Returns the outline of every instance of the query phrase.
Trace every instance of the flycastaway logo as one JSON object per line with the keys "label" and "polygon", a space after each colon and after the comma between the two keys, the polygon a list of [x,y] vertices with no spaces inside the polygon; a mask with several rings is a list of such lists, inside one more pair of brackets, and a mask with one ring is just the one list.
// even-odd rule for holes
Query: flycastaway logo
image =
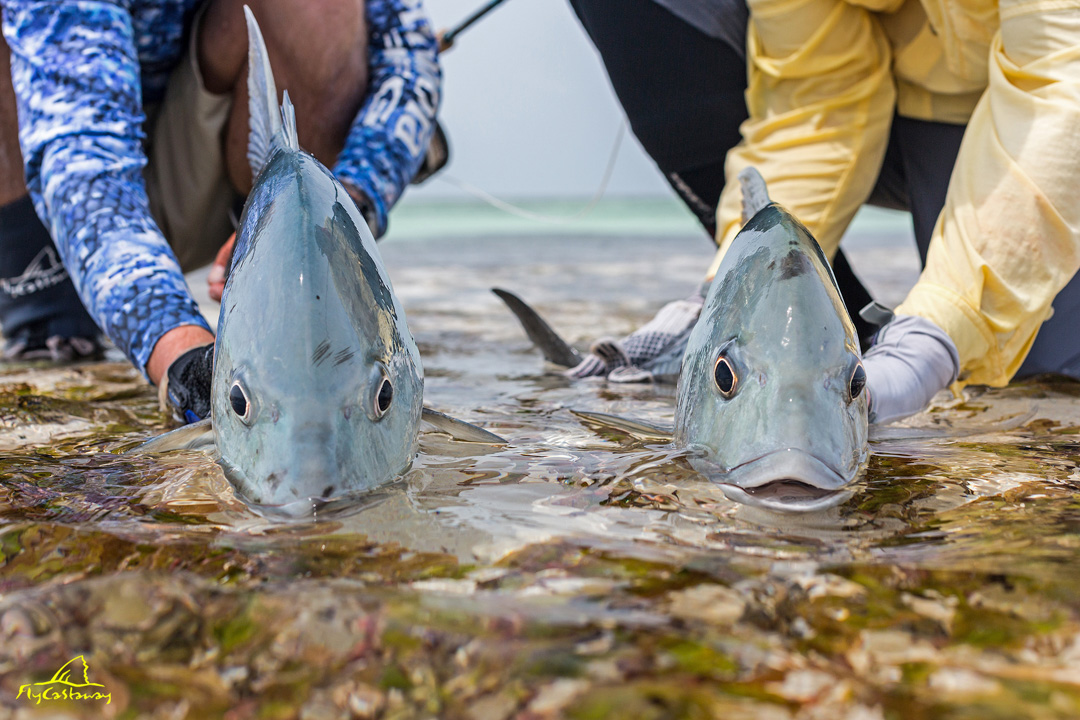
{"label": "flycastaway logo", "polygon": [[40,705],[44,701],[58,701],[63,700],[88,701],[105,700],[105,704],[111,704],[111,693],[103,691],[105,685],[89,682],[88,667],[84,657],[80,655],[71,660],[59,669],[49,681],[45,682],[22,685],[16,699],[24,697]]}

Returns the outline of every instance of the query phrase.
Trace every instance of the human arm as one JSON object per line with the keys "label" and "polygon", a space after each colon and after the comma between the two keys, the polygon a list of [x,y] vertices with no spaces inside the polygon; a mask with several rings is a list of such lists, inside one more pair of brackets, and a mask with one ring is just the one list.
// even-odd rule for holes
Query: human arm
{"label": "human arm", "polygon": [[831,258],[846,227],[873,187],[883,158],[895,102],[889,43],[871,11],[840,0],[749,0],[751,18],[748,30],[748,75],[747,104],[750,117],[742,126],[743,141],[729,152],[726,165],[727,182],[717,210],[717,239],[720,249],[706,276],[712,278],[729,244],[741,226],[741,192],[735,178],[747,167],[754,166],[765,180],[771,197],[789,210],[808,227]]}
{"label": "human arm", "polygon": [[335,174],[355,197],[358,191],[370,204],[375,236],[379,237],[386,232],[389,212],[421,165],[435,126],[435,117],[440,101],[441,72],[438,61],[436,39],[419,0],[367,0],[366,9],[369,38],[369,91],[333,169]]}
{"label": "human arm", "polygon": [[185,284],[179,265],[150,215],[142,173],[144,157],[139,63],[129,13],[116,3],[8,0],[3,3],[3,33],[11,49],[12,75],[20,119],[20,139],[29,190],[37,210],[54,238],[59,254],[84,304],[98,325],[144,374],[158,340],[174,329],[191,326],[210,332]]}
{"label": "human arm", "polygon": [[960,362],[959,384],[1004,385],[1019,369],[1041,324],[1050,314],[1052,301],[1080,266],[1080,208],[1074,200],[1080,167],[1076,130],[1080,123],[1080,19],[1073,10],[1046,11],[1043,6],[1029,2],[1000,2],[1001,29],[990,47],[988,89],[972,115],[954,170],[944,208],[930,245],[925,271],[897,312],[925,317],[944,329],[956,344]]}

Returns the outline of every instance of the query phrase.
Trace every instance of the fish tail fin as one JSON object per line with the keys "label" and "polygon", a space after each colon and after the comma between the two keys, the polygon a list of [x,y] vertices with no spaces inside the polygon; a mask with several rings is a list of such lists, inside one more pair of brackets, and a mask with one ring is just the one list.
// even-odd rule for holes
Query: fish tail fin
{"label": "fish tail fin", "polygon": [[772,202],[768,194],[766,183],[758,171],[753,167],[747,167],[739,173],[738,177],[742,193],[742,221],[744,225],[761,210]]}
{"label": "fish tail fin", "polygon": [[295,110],[287,97],[279,110],[277,91],[264,39],[258,24],[250,8],[245,4],[244,11],[247,25],[248,47],[249,141],[247,155],[254,179],[269,161],[275,150],[281,147],[296,147]]}
{"label": "fish tail fin", "polygon": [[579,353],[557,334],[541,316],[518,296],[508,291],[492,287],[492,292],[500,298],[516,316],[529,338],[541,351],[547,361],[566,367],[575,367],[584,359]]}

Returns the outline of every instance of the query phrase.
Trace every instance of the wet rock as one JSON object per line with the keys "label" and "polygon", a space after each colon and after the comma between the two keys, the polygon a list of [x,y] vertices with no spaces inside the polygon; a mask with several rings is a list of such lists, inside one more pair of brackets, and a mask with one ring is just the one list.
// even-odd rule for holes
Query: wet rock
{"label": "wet rock", "polygon": [[672,616],[683,619],[696,620],[723,626],[734,624],[743,616],[747,602],[739,592],[720,585],[703,584],[669,594],[668,609]]}
{"label": "wet rock", "polygon": [[527,711],[539,717],[558,717],[567,706],[571,704],[574,700],[589,689],[590,685],[587,681],[572,679],[560,679],[542,688],[527,706]]}
{"label": "wet rock", "polygon": [[365,683],[356,682],[340,686],[333,691],[332,696],[335,704],[339,709],[347,710],[351,718],[358,720],[374,720],[380,717],[387,704],[386,694],[372,686]]}
{"label": "wet rock", "polygon": [[945,596],[933,590],[926,590],[921,596],[908,593],[902,593],[901,598],[905,605],[921,616],[935,621],[940,624],[946,633],[951,633],[957,606],[959,602],[955,596]]}
{"label": "wet rock", "polygon": [[1001,684],[972,670],[964,668],[940,668],[929,677],[928,684],[931,690],[949,696],[982,695],[991,695],[1000,693],[1002,689]]}
{"label": "wet rock", "polygon": [[60,638],[60,623],[50,609],[37,603],[27,601],[22,603],[0,606],[0,672],[9,671],[20,666],[33,656],[57,644]]}
{"label": "wet rock", "polygon": [[471,720],[507,720],[519,706],[519,701],[508,692],[501,692],[483,698],[469,706],[465,715]]}
{"label": "wet rock", "polygon": [[908,632],[892,630],[864,631],[860,633],[858,644],[846,654],[847,661],[854,671],[860,675],[867,676],[873,673],[881,674],[886,681],[893,682],[899,679],[898,666],[907,663],[934,663],[939,660],[939,654],[936,648],[928,642],[914,639]]}
{"label": "wet rock", "polygon": [[409,584],[413,589],[422,592],[429,592],[465,596],[473,595],[477,590],[477,582],[470,580],[460,580],[440,578],[436,579],[422,580]]}
{"label": "wet rock", "polygon": [[809,702],[815,699],[836,683],[836,678],[831,674],[816,670],[808,669],[806,670],[798,670],[787,673],[782,683],[771,683],[766,686],[769,691],[785,699],[801,703]]}
{"label": "wet rock", "polygon": [[811,600],[827,597],[834,597],[844,599],[856,599],[865,597],[866,589],[857,583],[829,573],[801,575],[793,579],[794,584],[805,592],[807,597]]}

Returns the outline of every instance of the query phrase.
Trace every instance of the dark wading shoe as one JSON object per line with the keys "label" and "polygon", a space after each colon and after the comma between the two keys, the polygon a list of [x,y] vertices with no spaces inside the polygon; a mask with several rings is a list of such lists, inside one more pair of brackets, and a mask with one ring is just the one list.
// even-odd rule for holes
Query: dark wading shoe
{"label": "dark wading shoe", "polygon": [[[733,500],[776,510],[809,511],[833,506],[850,497],[848,489],[868,459],[867,396],[858,340],[826,258],[809,231],[782,207],[770,201],[764,182],[755,169],[742,172],[744,228],[733,241],[713,281],[699,319],[676,356],[662,360],[679,379],[674,429],[659,428],[627,419],[592,413],[577,413],[590,422],[612,426],[646,439],[669,439],[688,450],[691,465],[715,483]],[[579,357],[525,304],[514,297],[507,301],[550,361],[568,363]]]}
{"label": "dark wading shoe", "polygon": [[352,505],[360,495],[391,482],[407,469],[416,453],[421,419],[462,440],[501,444],[497,436],[422,407],[423,375],[420,357],[370,231],[347,191],[319,161],[299,148],[293,107],[286,92],[281,109],[260,31],[249,8],[245,7],[249,38],[249,81],[251,130],[248,154],[255,180],[243,212],[221,306],[215,350],[210,419],[179,429],[138,447],[138,452],[215,447],[225,474],[239,495],[262,512],[305,518],[317,510]]}

